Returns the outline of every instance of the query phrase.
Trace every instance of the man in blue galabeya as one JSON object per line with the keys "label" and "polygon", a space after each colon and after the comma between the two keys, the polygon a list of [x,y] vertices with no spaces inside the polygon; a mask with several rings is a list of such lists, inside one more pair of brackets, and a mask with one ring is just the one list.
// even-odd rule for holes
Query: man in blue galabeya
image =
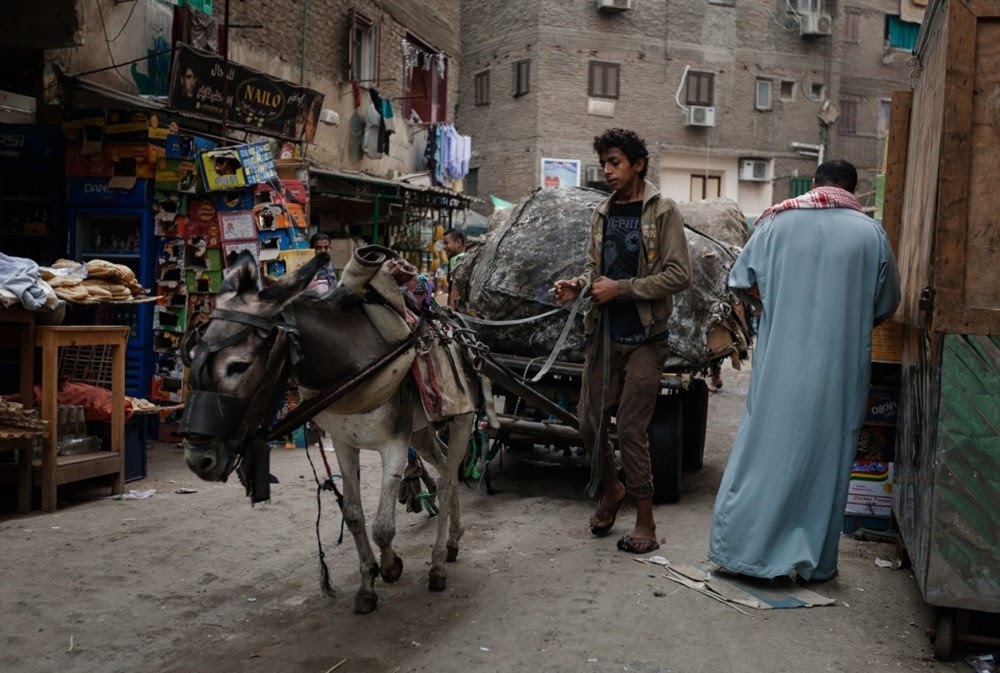
{"label": "man in blue galabeya", "polygon": [[870,383],[872,328],[892,316],[900,300],[898,269],[882,226],[863,213],[855,195],[857,171],[848,161],[830,160],[817,167],[813,191],[768,208],[757,221],[755,231],[731,270],[729,284],[741,297],[761,309],[758,336],[744,412],[721,483],[714,507],[708,558],[729,571],[760,578],[794,575],[804,581],[823,581],[835,576],[852,463],[855,456]]}

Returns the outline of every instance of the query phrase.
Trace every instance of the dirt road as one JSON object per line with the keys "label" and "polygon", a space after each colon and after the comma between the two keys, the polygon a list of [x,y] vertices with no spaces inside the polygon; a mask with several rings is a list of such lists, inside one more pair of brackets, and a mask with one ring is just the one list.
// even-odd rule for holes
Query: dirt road
{"label": "dirt road", "polygon": [[[333,602],[320,593],[316,537],[316,488],[304,450],[275,450],[271,470],[279,478],[270,503],[251,509],[238,483],[212,484],[200,481],[183,466],[182,451],[164,443],[150,449],[150,478],[126,485],[131,489],[157,489],[148,500],[113,501],[106,498],[65,502],[54,515],[0,516],[0,671],[27,673],[194,672],[198,671],[352,673],[503,671],[719,673],[965,671],[965,663],[935,663],[925,631],[932,622],[910,571],[877,567],[876,558],[895,559],[894,546],[842,538],[839,576],[816,589],[837,602],[826,608],[739,611],[666,579],[662,569],[615,550],[615,537],[592,539],[586,524],[593,504],[582,493],[587,474],[553,454],[507,455],[493,471],[496,496],[482,488],[462,493],[466,530],[458,563],[450,565],[446,592],[428,593],[426,576],[434,523],[426,515],[398,512],[397,547],[407,567],[396,585],[377,584],[379,611],[361,617],[351,613],[358,577],[356,552],[349,536],[337,547],[340,519],[332,496],[323,495],[322,528],[327,560],[341,595]],[[711,397],[706,465],[701,472],[687,475],[681,503],[656,507],[662,554],[673,563],[700,564],[705,558],[712,502],[741,410],[749,373],[726,370],[724,391]],[[377,477],[377,456],[366,456],[364,480],[371,485]],[[624,533],[633,511],[625,507],[615,531]],[[65,491],[67,500],[89,494]]]}

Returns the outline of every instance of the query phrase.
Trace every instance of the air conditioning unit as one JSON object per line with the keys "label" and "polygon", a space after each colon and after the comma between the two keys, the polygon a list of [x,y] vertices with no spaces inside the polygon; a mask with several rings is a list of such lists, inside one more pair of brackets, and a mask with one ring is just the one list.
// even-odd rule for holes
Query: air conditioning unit
{"label": "air conditioning unit", "polygon": [[805,13],[800,15],[800,36],[828,36],[832,34],[832,19],[829,14],[811,13]]}
{"label": "air conditioning unit", "polygon": [[603,171],[599,166],[586,166],[584,175],[586,183],[604,183],[605,179]]}
{"label": "air conditioning unit", "polygon": [[714,127],[715,123],[715,108],[704,106],[689,106],[684,113],[684,126]]}
{"label": "air conditioning unit", "polygon": [[768,178],[768,161],[761,159],[743,159],[740,163],[739,180],[744,181],[766,181]]}
{"label": "air conditioning unit", "polygon": [[631,9],[632,5],[632,0],[597,0],[597,7],[599,11],[608,12],[618,12]]}

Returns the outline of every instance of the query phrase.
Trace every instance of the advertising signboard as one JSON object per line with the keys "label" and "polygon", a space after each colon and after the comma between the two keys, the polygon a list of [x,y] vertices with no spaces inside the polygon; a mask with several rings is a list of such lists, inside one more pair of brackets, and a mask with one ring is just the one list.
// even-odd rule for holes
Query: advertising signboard
{"label": "advertising signboard", "polygon": [[225,120],[229,125],[254,131],[259,134],[312,143],[324,97],[318,92],[271,76],[231,61],[227,63],[218,55],[200,51],[183,44],[178,44],[172,65],[169,105],[176,110],[193,114],[216,121]]}
{"label": "advertising signboard", "polygon": [[555,188],[580,187],[580,160],[549,158],[541,158],[541,176],[540,187]]}

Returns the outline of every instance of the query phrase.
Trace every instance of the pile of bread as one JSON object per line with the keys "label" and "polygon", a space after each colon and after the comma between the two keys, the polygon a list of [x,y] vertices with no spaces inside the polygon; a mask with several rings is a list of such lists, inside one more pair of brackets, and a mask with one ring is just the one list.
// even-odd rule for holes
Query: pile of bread
{"label": "pile of bread", "polygon": [[127,266],[100,259],[90,260],[84,264],[61,258],[50,267],[40,267],[41,276],[53,289],[57,296],[69,302],[89,304],[94,303],[130,301],[143,295],[147,292],[137,280],[133,270]]}
{"label": "pile of bread", "polygon": [[45,426],[45,422],[40,419],[37,409],[27,410],[19,403],[0,398],[0,426],[4,426],[28,429],[34,431],[42,430]]}

